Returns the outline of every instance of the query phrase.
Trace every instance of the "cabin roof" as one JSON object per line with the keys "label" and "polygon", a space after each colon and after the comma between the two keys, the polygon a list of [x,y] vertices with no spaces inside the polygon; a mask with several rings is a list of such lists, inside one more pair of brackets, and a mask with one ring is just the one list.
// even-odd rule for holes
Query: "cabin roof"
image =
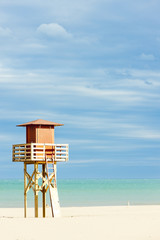
{"label": "cabin roof", "polygon": [[22,127],[23,127],[31,125],[38,125],[53,126],[63,126],[64,124],[57,123],[41,119],[38,119],[36,120],[22,124],[17,125],[15,126]]}

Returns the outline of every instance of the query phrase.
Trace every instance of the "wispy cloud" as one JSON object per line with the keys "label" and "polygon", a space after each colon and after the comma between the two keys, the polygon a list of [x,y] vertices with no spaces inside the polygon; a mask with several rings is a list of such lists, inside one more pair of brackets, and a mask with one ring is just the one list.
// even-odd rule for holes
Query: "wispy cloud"
{"label": "wispy cloud", "polygon": [[97,132],[98,135],[104,136],[108,137],[108,136],[121,138],[132,139],[155,140],[159,140],[160,138],[160,130],[158,130],[154,127],[151,128],[151,127],[146,124],[134,124],[135,118],[133,120],[128,117],[128,119],[125,115],[124,119],[122,116],[117,119],[106,116],[104,117],[100,116],[99,118],[92,115],[93,116],[75,116],[72,114],[61,114],[54,112],[43,111],[43,113],[40,111],[26,111],[22,110],[12,111],[8,111],[1,109],[1,115],[0,119],[5,119],[12,118],[12,120],[19,120],[28,119],[28,121],[33,119],[42,118],[51,119],[51,120],[55,119],[57,121],[59,118],[59,121],[66,124],[70,127],[72,127],[78,129],[90,130],[91,129]]}
{"label": "wispy cloud", "polygon": [[160,158],[147,158],[149,157],[138,159],[119,159],[118,157],[116,158],[107,158],[106,156],[106,159],[93,159],[75,160],[71,160],[70,163],[72,165],[81,165],[79,166],[88,165],[92,166],[92,167],[98,163],[100,167],[101,166],[106,167],[106,163],[108,167],[110,165],[118,167],[120,166],[131,167],[140,167],[148,166],[146,167],[160,166]]}
{"label": "wispy cloud", "polygon": [[0,36],[2,37],[6,37],[11,36],[12,32],[10,29],[11,28],[5,27],[5,28],[0,26]]}
{"label": "wispy cloud", "polygon": [[153,129],[150,129],[142,125],[143,126],[140,126],[135,125],[129,127],[127,126],[123,128],[122,128],[120,132],[112,133],[110,134],[113,136],[118,136],[120,137],[140,139],[152,140],[154,140],[152,139],[157,140],[155,139],[160,140],[160,131],[157,131]]}
{"label": "wispy cloud", "polygon": [[25,47],[29,49],[39,49],[37,50],[42,49],[46,49],[47,46],[43,44],[38,43],[34,42],[36,43],[33,42],[28,43],[24,44]]}
{"label": "wispy cloud", "polygon": [[76,161],[72,160],[71,159],[70,164],[79,164],[77,165],[81,164],[80,165],[84,164],[88,164],[97,163],[98,162],[99,163],[103,163],[112,162],[112,160],[102,159],[86,159],[88,160],[82,159],[84,160],[74,160]]}
{"label": "wispy cloud", "polygon": [[[0,82],[2,83],[1,88],[7,90],[13,89],[20,90],[17,92],[18,96],[28,94],[28,90],[32,96],[41,96],[41,94],[48,96],[48,101],[50,101],[54,93],[54,98],[58,98],[62,95],[64,99],[66,98],[71,100],[70,104],[74,104],[73,98],[81,98],[91,99],[94,101],[98,100],[101,101],[108,101],[119,106],[126,108],[129,106],[143,106],[147,104],[152,105],[157,105],[160,101],[160,97],[158,91],[160,87],[159,79],[160,73],[156,72],[143,71],[132,69],[126,70],[122,70],[124,69],[112,71],[114,70],[107,70],[112,74],[107,82],[107,75],[105,75],[106,69],[103,76],[100,72],[96,72],[92,81],[92,75],[95,73],[90,72],[90,76],[79,77],[75,76],[76,77],[70,76],[73,74],[72,71],[65,75],[65,71],[60,73],[57,71],[51,73],[47,73],[47,75],[45,71],[33,71],[29,72],[19,71],[14,71],[11,69],[1,67],[0,72]],[[116,73],[120,74],[121,79],[116,80]],[[114,82],[111,82],[110,79],[113,74]],[[102,81],[99,81],[99,77],[101,77]],[[144,77],[148,75],[148,78]],[[44,83],[44,78],[46,79]],[[128,75],[128,78],[125,77]]]}
{"label": "wispy cloud", "polygon": [[142,53],[140,56],[141,61],[142,60],[149,61],[154,61],[155,59],[154,55],[152,54],[146,54]]}
{"label": "wispy cloud", "polygon": [[37,28],[37,32],[52,38],[70,38],[73,36],[68,32],[67,32],[65,28],[59,24],[57,23],[51,23],[47,24],[42,24]]}
{"label": "wispy cloud", "polygon": [[8,134],[10,133],[4,133],[2,134],[1,132],[0,137],[0,144],[2,145],[7,143],[10,144],[17,142],[23,142],[24,137],[21,135],[12,133]]}
{"label": "wispy cloud", "polygon": [[13,138],[13,136],[5,134],[0,134],[0,142],[3,142],[1,143],[11,141]]}

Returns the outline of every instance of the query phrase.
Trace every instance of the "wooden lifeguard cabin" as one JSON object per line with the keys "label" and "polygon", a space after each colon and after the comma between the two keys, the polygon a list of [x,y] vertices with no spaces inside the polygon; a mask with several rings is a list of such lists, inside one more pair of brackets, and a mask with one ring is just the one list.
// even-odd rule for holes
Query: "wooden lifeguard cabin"
{"label": "wooden lifeguard cabin", "polygon": [[[54,144],[54,130],[56,126],[62,126],[63,124],[53,122],[40,119],[37,120],[18,125],[18,127],[26,127],[26,144],[15,144],[12,151],[13,155],[12,162],[24,162],[24,216],[27,217],[27,192],[32,188],[34,193],[35,211],[35,217],[38,217],[38,194],[41,190],[42,194],[42,201],[43,217],[47,216],[46,215],[46,193],[49,189],[50,200],[52,213],[53,218],[60,215],[60,208],[56,180],[56,166],[57,162],[64,162],[68,161],[68,144]],[[33,172],[29,174],[27,170],[27,166],[32,164],[34,168]]]}

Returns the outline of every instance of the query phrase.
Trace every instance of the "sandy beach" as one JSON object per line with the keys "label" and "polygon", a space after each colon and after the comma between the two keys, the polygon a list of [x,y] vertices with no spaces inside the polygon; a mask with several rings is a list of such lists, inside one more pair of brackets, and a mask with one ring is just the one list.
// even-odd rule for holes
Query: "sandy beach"
{"label": "sandy beach", "polygon": [[[149,239],[158,240],[160,239],[160,229],[159,225],[160,221],[160,206],[108,206],[106,207],[83,207],[61,208],[62,216],[61,218],[53,219],[50,215],[50,208],[47,209],[47,218],[43,219],[41,216],[37,219],[33,218],[34,209],[28,209],[28,218],[24,219],[23,216],[23,208],[0,208],[0,234],[2,240],[32,240],[49,239],[90,240],[98,239],[121,240],[145,240]],[[41,209],[39,209],[39,216],[41,212]]]}

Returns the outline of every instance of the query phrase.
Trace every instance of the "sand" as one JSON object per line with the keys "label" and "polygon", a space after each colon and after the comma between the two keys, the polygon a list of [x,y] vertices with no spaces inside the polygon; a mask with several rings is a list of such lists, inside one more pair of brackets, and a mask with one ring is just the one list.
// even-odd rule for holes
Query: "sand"
{"label": "sand", "polygon": [[37,219],[33,217],[33,209],[28,209],[29,217],[25,219],[23,217],[23,208],[6,208],[0,209],[0,240],[35,240],[40,239],[75,240],[125,240],[160,240],[160,206],[108,206],[106,207],[83,207],[61,208],[62,214],[61,218],[54,219],[50,217],[50,209],[47,209],[47,213],[48,217],[44,219],[41,217]]}

